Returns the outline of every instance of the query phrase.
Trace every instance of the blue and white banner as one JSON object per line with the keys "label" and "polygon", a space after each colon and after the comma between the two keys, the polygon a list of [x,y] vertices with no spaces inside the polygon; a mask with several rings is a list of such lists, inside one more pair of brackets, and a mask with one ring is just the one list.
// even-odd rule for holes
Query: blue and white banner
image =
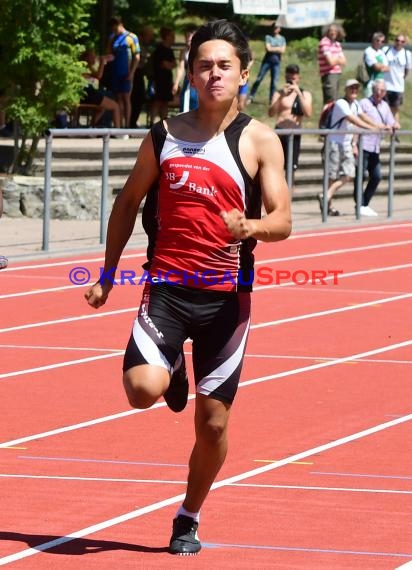
{"label": "blue and white banner", "polygon": [[336,4],[335,0],[317,0],[313,1],[301,0],[287,0],[287,8],[286,13],[281,15],[277,20],[282,27],[287,28],[301,28],[325,25],[333,22],[335,18],[335,10]]}
{"label": "blue and white banner", "polygon": [[272,16],[276,16],[280,14],[286,14],[287,6],[287,0],[233,0],[233,7],[234,13],[239,14],[261,15]]}

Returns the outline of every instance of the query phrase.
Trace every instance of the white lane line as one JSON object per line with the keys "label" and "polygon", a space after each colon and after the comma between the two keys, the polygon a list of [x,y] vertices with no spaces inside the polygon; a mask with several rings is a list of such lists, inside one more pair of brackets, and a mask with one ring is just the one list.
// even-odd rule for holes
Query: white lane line
{"label": "white lane line", "polygon": [[[403,342],[385,346],[375,349],[341,358],[331,361],[323,362],[299,368],[240,382],[239,388],[259,383],[295,375],[302,373],[329,367],[344,363],[352,360],[370,356],[377,354],[394,350],[412,345],[412,340],[408,340]],[[135,409],[75,424],[28,436],[23,437],[6,442],[0,443],[0,448],[9,447],[55,435],[102,423],[137,413],[144,413],[150,410],[166,406],[165,402],[160,402],[148,409],[138,410]],[[190,394],[188,400],[194,399],[196,395]]]}
{"label": "white lane line", "polygon": [[[56,262],[49,262],[30,265],[16,266],[10,266],[6,269],[4,271],[5,274],[15,271],[43,268],[48,268],[55,267],[72,265],[82,263],[87,263],[104,262],[104,257],[78,258],[74,257],[69,260]],[[146,252],[144,251],[140,253],[126,254],[122,254],[122,259],[128,259],[133,258],[142,257],[146,256]]]}
{"label": "white lane line", "polygon": [[[186,494],[183,493],[129,512],[87,527],[64,536],[38,545],[36,547],[28,548],[7,556],[0,558],[0,565],[4,565],[8,563],[20,560],[82,537],[86,536],[139,517],[175,504],[183,500]],[[288,464],[329,450],[406,422],[412,420],[412,413],[401,418],[380,424],[301,452],[285,458],[273,464],[268,464],[233,476],[214,483],[211,488],[212,491],[273,470]]]}
{"label": "white lane line", "polygon": [[[291,235],[288,240],[304,239],[309,238],[322,238],[329,236],[354,234],[394,230],[399,229],[409,229],[412,225],[411,223],[407,223],[386,224],[378,225],[347,228],[339,228],[332,230],[323,230],[317,231],[305,230]],[[104,257],[102,256],[87,258],[78,257],[72,254],[68,255],[72,258],[68,261],[54,262],[48,262],[31,265],[13,266],[3,270],[2,275],[14,271],[18,271],[24,269],[43,268],[69,265],[73,263],[104,262]],[[147,254],[144,247],[140,253],[139,247],[131,247],[130,250],[138,252],[129,254],[125,253],[122,255],[122,259],[138,257],[143,257]],[[62,255],[62,257],[67,257],[67,255]]]}
{"label": "white lane line", "polygon": [[[331,361],[336,360],[337,356],[331,357],[319,356],[312,355],[308,356],[296,355],[284,355],[260,354],[246,353],[244,357],[251,358],[265,359],[288,360],[297,360],[320,361]],[[381,359],[377,358],[373,359],[364,358],[357,360],[355,358],[353,362],[364,362],[378,364],[391,364],[410,365],[412,364],[412,360],[385,359]]]}
{"label": "white lane line", "polygon": [[[82,285],[74,285],[32,290],[15,293],[0,295],[0,300],[5,299],[28,296],[53,292],[65,291],[68,290],[85,288],[91,285],[89,283]],[[411,268],[412,264],[402,264],[402,265],[383,267],[346,273],[342,274],[337,277],[338,280],[351,277],[370,274],[380,272],[391,271]],[[275,287],[296,287],[297,283],[292,281],[289,281],[275,285],[272,284],[263,286],[256,285],[253,291],[258,291],[268,289]],[[369,290],[365,291],[361,290],[355,290],[355,292],[374,293],[378,294],[385,293],[390,293],[390,291],[373,291]],[[322,278],[323,280],[332,281],[335,279],[334,275],[330,275]],[[142,276],[136,276],[135,280],[136,286],[139,286],[139,282]],[[317,290],[323,292],[326,290],[322,287]],[[344,292],[352,292],[352,290],[345,289]],[[128,283],[127,282],[124,286],[134,286]],[[266,274],[263,279],[269,279]]]}
{"label": "white lane line", "polygon": [[345,357],[339,358],[335,360],[323,362],[287,371],[265,376],[258,378],[245,381],[240,384],[241,387],[259,383],[274,379],[277,379],[319,369],[337,365],[357,359],[362,359],[366,357],[397,349],[406,347],[412,345],[412,339],[399,343],[375,349]]}
{"label": "white lane line", "polygon": [[[139,413],[147,412],[147,408],[146,410],[131,409],[126,411],[113,414],[85,421],[75,424],[49,430],[45,432],[19,438],[8,442],[0,443],[0,448],[4,448],[11,447],[19,443],[41,439],[52,436],[96,425],[110,421],[120,419]],[[150,409],[156,409],[167,406],[164,402],[160,402],[153,405]],[[189,400],[194,399],[194,395],[189,395]]]}
{"label": "white lane line", "polygon": [[411,223],[405,222],[407,223],[390,224],[386,224],[370,226],[356,227],[345,229],[347,228],[340,228],[333,230],[320,231],[314,232],[310,230],[300,232],[296,234],[292,234],[288,239],[314,238],[326,236],[331,236],[335,235],[348,234],[364,233],[383,230],[386,231],[392,229],[399,229],[408,228],[412,227]]}
{"label": "white lane line", "polygon": [[99,355],[91,357],[87,357],[58,363],[54,363],[49,365],[45,365],[38,367],[27,369],[0,374],[0,379],[8,378],[18,376],[60,368],[75,365],[91,362],[124,355],[124,350],[117,352],[112,352],[108,354]]}
{"label": "white lane line", "polygon": [[146,479],[109,478],[93,477],[67,476],[58,476],[40,475],[18,474],[0,473],[1,478],[37,479],[58,480],[79,481],[108,482],[125,483],[166,484],[187,485],[187,480],[168,480]]}
{"label": "white lane line", "polygon": [[118,352],[122,350],[121,348],[84,347],[79,346],[75,347],[61,346],[55,346],[33,345],[26,345],[4,344],[0,344],[0,348],[27,349],[44,350],[51,351],[49,350],[68,351],[73,351],[80,352],[84,351],[95,352]]}
{"label": "white lane line", "polygon": [[[124,351],[124,348],[112,348],[73,346],[33,345],[0,344],[0,349],[7,349],[11,348],[15,350],[44,350],[51,351],[55,350],[59,351],[90,352],[119,353]],[[318,355],[311,355],[291,354],[260,354],[246,352],[244,357],[263,359],[290,360],[307,360],[311,361],[328,360],[334,360],[338,357],[329,357]],[[408,365],[412,364],[412,360],[388,359],[362,359],[363,362],[382,364],[382,363]],[[185,350],[185,354],[191,355],[190,351]]]}
{"label": "white lane line", "polygon": [[[0,329],[0,333],[9,332],[63,323],[102,317],[137,311],[138,307],[133,307],[129,308],[111,311],[88,313],[90,314],[72,317],[68,317],[61,319],[31,323]],[[403,264],[405,265],[400,265],[377,268],[362,271],[358,271],[341,275],[338,279],[348,278],[361,275],[366,275],[383,272],[409,268],[412,267],[412,264]],[[288,287],[297,286],[297,283],[293,282],[286,282],[278,285],[274,284],[254,287],[254,292],[270,289],[277,287]],[[371,302],[372,304],[376,304],[384,302],[381,298]],[[388,299],[401,299],[405,295],[401,295],[387,298]],[[335,276],[325,277],[325,280],[333,280]]]}
{"label": "white lane line", "polygon": [[[109,478],[101,477],[67,476],[35,475],[27,474],[0,473],[1,478],[33,479],[38,480],[50,480],[73,481],[91,482],[114,483],[163,484],[186,485],[188,481],[184,480],[150,479]],[[351,492],[361,493],[384,494],[402,494],[411,495],[412,491],[404,490],[380,489],[358,488],[335,487],[313,486],[291,485],[264,484],[242,483],[234,483],[227,486],[263,489],[273,489],[292,490],[315,491],[344,492],[353,493]]]}
{"label": "white lane line", "polygon": [[[321,252],[311,253],[279,258],[265,259],[254,262],[256,266],[268,263],[277,263],[295,260],[315,258],[340,254],[356,252],[363,252],[369,250],[379,249],[380,250],[385,247],[394,247],[412,244],[412,240],[407,240],[405,241],[393,242],[368,246],[334,250],[328,250]],[[90,286],[91,281],[83,285],[71,285],[25,291],[0,295],[0,299],[14,298],[39,294],[69,290]],[[134,282],[138,285],[144,274],[134,276]],[[412,267],[411,263],[406,265],[392,266],[398,268]],[[76,262],[73,262],[73,266],[76,266]],[[296,283],[291,282],[292,285],[296,285]],[[333,276],[328,278],[329,280],[334,277]],[[82,261],[77,262],[82,263]]]}
{"label": "white lane line", "polygon": [[286,485],[258,484],[246,483],[236,483],[231,486],[239,487],[262,488],[267,488],[291,490],[318,491],[343,492],[371,493],[376,494],[404,494],[411,495],[412,491],[402,490],[377,489],[359,488],[332,487],[312,486]]}
{"label": "white lane line", "polygon": [[[361,303],[313,313],[309,313],[262,323],[251,325],[251,330],[256,330],[262,328],[304,320],[312,318],[326,316],[334,314],[346,312],[386,303],[400,301],[412,297],[412,293]],[[33,368],[14,371],[6,373],[0,374],[0,379],[13,377],[45,370],[87,362],[99,359],[103,357],[96,357],[87,358]],[[28,324],[1,330],[0,332],[8,332],[12,330],[19,330],[39,326],[43,326],[87,318],[117,314],[119,312],[113,311],[112,312],[94,313],[90,316],[74,317],[53,321],[48,321],[41,323]],[[137,310],[137,308],[120,310],[120,312],[128,312],[132,310]],[[109,354],[104,357],[109,358],[118,354]],[[120,354],[124,354],[122,350]]]}
{"label": "white lane line", "polygon": [[0,329],[0,333],[9,332],[34,328],[51,325],[58,324],[103,317],[117,315],[131,312],[135,312],[139,309],[137,306],[124,309],[120,309],[111,311],[97,312],[92,312],[86,315],[81,315],[73,317],[69,317],[47,321],[45,321],[34,323],[30,323],[23,325],[19,325],[11,327]]}
{"label": "white lane line", "polygon": [[[79,289],[86,287],[90,287],[90,283],[82,285],[68,285],[56,287],[39,289],[34,289],[29,291],[25,291],[0,295],[0,299],[7,299],[42,294],[55,292],[64,291],[75,289]],[[33,277],[27,277],[27,279],[31,279]]]}
{"label": "white lane line", "polygon": [[[15,350],[44,350],[51,351],[55,350],[60,351],[89,352],[120,353],[125,351],[121,348],[110,348],[86,347],[78,346],[74,347],[60,346],[26,345],[4,344],[0,344],[0,349],[6,349],[11,348]],[[325,361],[334,360],[338,357],[329,357],[318,355],[310,355],[304,356],[300,354],[293,355],[271,354],[264,354],[246,353],[244,357],[251,358],[285,360],[292,360]],[[393,364],[408,365],[412,364],[412,360],[388,359],[368,359],[364,358],[362,362],[381,364]],[[191,355],[191,352],[185,350],[185,354]],[[355,363],[360,361],[354,360]]]}
{"label": "white lane line", "polygon": [[272,321],[259,323],[257,324],[251,325],[251,330],[255,330],[261,328],[299,321],[317,317],[346,312],[359,309],[407,299],[412,297],[412,293],[402,295],[398,295],[393,297],[379,299],[372,301],[332,309],[299,315],[293,317],[289,317]]}
{"label": "white lane line", "polygon": [[[362,270],[344,273],[337,276],[337,281],[344,279],[353,277],[373,274],[377,273],[393,271],[397,271],[401,269],[408,269],[412,267],[411,263],[405,264],[375,268],[366,270]],[[275,287],[295,287],[299,285],[293,281],[277,284],[273,284],[258,286],[253,287],[254,292],[262,290],[271,289]],[[335,280],[335,276],[333,275],[322,278],[326,281],[331,281]],[[268,279],[268,275],[264,275],[263,279]],[[309,284],[304,286],[307,291],[307,287],[312,285]],[[323,287],[318,285],[315,287]]]}
{"label": "white lane line", "polygon": [[395,568],[394,570],[412,570],[412,561],[409,561],[402,565]]}
{"label": "white lane line", "polygon": [[277,263],[287,261],[306,259],[349,253],[358,252],[366,252],[372,250],[381,249],[389,247],[397,247],[412,244],[412,240],[404,240],[406,241],[391,242],[351,248],[338,249],[334,250],[329,250],[318,252],[285,257],[275,258],[255,261],[255,265],[261,265],[265,263]]}

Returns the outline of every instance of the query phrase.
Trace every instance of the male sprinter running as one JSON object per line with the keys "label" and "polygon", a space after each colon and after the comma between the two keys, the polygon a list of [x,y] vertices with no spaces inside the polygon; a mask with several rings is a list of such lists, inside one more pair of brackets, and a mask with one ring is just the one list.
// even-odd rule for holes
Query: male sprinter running
{"label": "male sprinter running", "polygon": [[[183,409],[187,402],[188,384],[183,355],[183,343],[189,337],[193,342],[193,364],[196,387],[195,422],[195,443],[190,458],[186,496],[174,519],[169,549],[172,554],[195,554],[202,548],[197,533],[200,509],[224,461],[227,450],[227,429],[230,410],[238,385],[249,327],[251,278],[253,270],[253,251],[257,240],[271,242],[286,239],[292,230],[288,190],[284,175],[282,146],[271,128],[237,111],[238,88],[247,81],[250,52],[246,39],[234,24],[221,20],[202,25],[193,36],[189,57],[189,80],[198,93],[199,108],[155,124],[142,143],[135,165],[122,191],[117,198],[110,217],[105,262],[105,272],[116,268],[123,250],[133,230],[140,203],[146,197],[143,213],[143,226],[148,235],[148,262],[145,266],[151,277],[145,286],[140,307],[125,354],[123,381],[130,404],[137,408],[149,408],[163,395],[174,412]],[[104,304],[112,287],[112,281],[105,277],[88,290],[85,297],[91,306],[98,308]],[[268,214],[261,219],[261,198]]]}

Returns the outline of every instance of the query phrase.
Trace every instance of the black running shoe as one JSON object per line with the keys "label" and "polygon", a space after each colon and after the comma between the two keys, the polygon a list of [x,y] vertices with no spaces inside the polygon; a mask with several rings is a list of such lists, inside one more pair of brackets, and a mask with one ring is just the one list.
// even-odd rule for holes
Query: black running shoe
{"label": "black running shoe", "polygon": [[169,551],[171,554],[182,555],[196,555],[201,549],[201,544],[197,534],[198,524],[195,520],[190,517],[184,515],[180,515],[173,520],[173,530],[170,542]]}
{"label": "black running shoe", "polygon": [[180,367],[176,370],[172,374],[169,386],[163,396],[169,408],[176,413],[181,411],[185,408],[188,399],[189,385],[185,362],[185,358],[182,351],[182,362]]}

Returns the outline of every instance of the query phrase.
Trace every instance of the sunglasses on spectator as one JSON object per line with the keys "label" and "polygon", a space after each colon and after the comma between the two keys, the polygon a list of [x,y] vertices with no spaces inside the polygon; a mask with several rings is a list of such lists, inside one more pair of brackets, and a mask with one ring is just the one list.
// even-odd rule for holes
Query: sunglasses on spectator
{"label": "sunglasses on spectator", "polygon": [[405,42],[405,40],[396,39],[395,42],[404,44]]}

